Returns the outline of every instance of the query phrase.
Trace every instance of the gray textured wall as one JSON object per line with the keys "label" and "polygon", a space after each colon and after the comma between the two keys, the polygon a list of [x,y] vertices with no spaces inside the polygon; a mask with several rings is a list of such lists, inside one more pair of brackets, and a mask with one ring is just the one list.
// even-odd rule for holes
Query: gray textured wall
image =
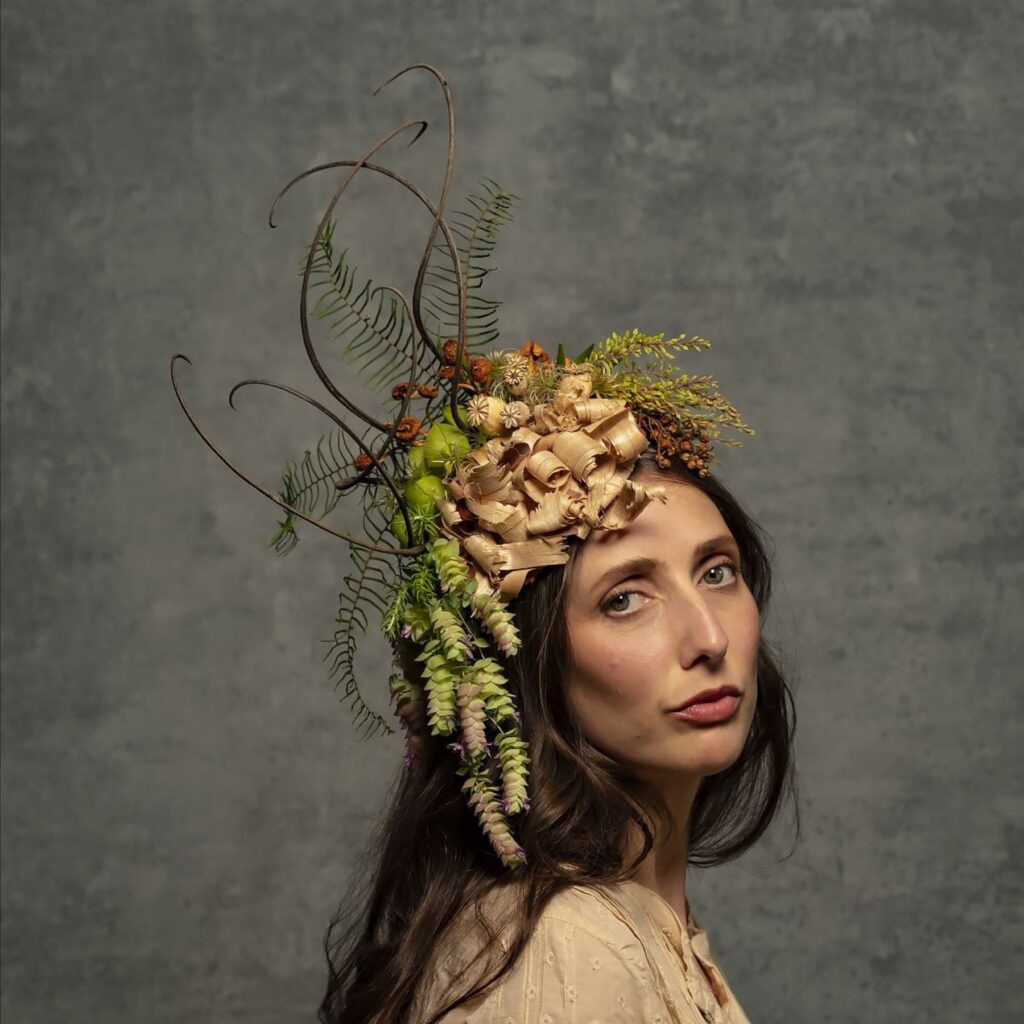
{"label": "gray textured wall", "polygon": [[[499,251],[504,339],[581,347],[615,329],[705,333],[715,346],[700,358],[759,434],[725,457],[725,475],[777,542],[778,599],[772,628],[795,671],[804,837],[794,851],[785,827],[736,864],[696,875],[691,895],[754,1022],[1009,1021],[1020,1006],[1008,969],[1021,952],[1021,677],[1021,111],[1020,3],[810,2],[508,3],[6,2],[3,11],[3,1021],[309,1021],[322,990],[321,935],[401,757],[399,737],[359,745],[320,665],[344,565],[340,544],[310,533],[286,560],[265,549],[277,511],[226,471],[193,435],[168,386],[169,355],[186,351],[185,392],[231,453],[273,487],[280,466],[318,435],[315,416],[274,392],[244,394],[235,414],[223,402],[229,384],[252,374],[315,389],[297,334],[297,266],[330,183],[324,178],[290,197],[274,233],[264,221],[271,197],[292,174],[322,159],[351,157],[399,119],[425,115],[433,130],[390,160],[436,191],[443,152],[442,106],[428,76],[410,75],[374,99],[370,90],[403,64],[426,59],[445,71],[456,95],[460,149],[455,198],[489,174],[525,200]],[[412,203],[369,181],[356,190],[346,224],[361,268],[408,290],[425,224]],[[375,637],[365,647],[369,699],[385,711],[384,644]]]}

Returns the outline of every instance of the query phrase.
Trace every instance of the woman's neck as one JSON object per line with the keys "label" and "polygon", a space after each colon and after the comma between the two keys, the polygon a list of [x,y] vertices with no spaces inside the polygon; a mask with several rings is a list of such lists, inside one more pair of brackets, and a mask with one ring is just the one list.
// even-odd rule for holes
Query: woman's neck
{"label": "woman's neck", "polygon": [[[669,807],[674,827],[671,834],[656,838],[655,843],[632,877],[637,882],[657,893],[675,910],[685,930],[687,919],[686,874],[688,855],[688,826],[690,814],[700,779],[680,783],[678,777],[670,783],[657,784]],[[637,853],[642,841],[637,830]]]}

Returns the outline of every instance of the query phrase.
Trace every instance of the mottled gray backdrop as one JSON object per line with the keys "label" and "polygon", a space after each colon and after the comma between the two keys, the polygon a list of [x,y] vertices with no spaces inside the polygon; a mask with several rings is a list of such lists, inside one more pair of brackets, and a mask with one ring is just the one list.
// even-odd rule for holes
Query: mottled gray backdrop
{"label": "mottled gray backdrop", "polygon": [[[439,65],[455,92],[460,150],[452,203],[489,175],[524,200],[498,251],[503,342],[580,348],[616,329],[704,333],[714,344],[692,364],[713,374],[758,433],[739,450],[723,449],[723,474],[776,541],[777,595],[771,630],[786,654],[799,707],[798,756],[804,829],[798,844],[784,821],[754,852],[721,869],[691,873],[693,902],[753,1022],[1008,1021],[1020,1007],[1010,968],[1021,959],[1021,774],[1022,388],[1021,3],[947,0],[625,2],[63,2],[3,5],[3,762],[2,1009],[4,1022],[310,1021],[325,984],[320,939],[401,760],[399,736],[361,745],[321,663],[345,567],[343,545],[310,529],[287,559],[266,550],[278,511],[228,472],[194,435],[171,394],[169,356],[186,352],[181,381],[197,412],[230,453],[267,484],[321,432],[317,415],[278,391],[249,390],[232,413],[223,399],[234,381],[256,375],[322,393],[300,347],[297,267],[336,177],[313,179],[287,198],[275,232],[265,222],[271,198],[291,175],[319,161],[354,157],[392,125],[423,115],[432,127],[411,150],[399,139],[382,157],[436,193],[443,159],[443,104],[428,74],[411,73],[374,98],[372,88],[409,62]],[[415,203],[378,180],[354,189],[342,227],[360,269],[409,292],[427,224]],[[367,699],[386,713],[386,644],[373,634],[361,656]]]}

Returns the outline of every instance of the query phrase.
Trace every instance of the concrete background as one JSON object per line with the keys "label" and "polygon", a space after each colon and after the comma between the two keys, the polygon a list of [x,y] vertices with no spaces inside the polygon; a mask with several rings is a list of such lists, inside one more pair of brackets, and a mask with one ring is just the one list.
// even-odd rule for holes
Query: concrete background
{"label": "concrete background", "polygon": [[[1007,1021],[1020,1009],[1011,966],[1021,958],[1021,773],[1022,387],[1021,5],[1004,2],[561,2],[25,2],[3,4],[3,651],[2,1006],[4,1022],[311,1021],[323,989],[321,937],[401,758],[399,737],[360,744],[321,664],[345,564],[343,545],[311,530],[285,560],[266,550],[278,511],[229,474],[193,435],[169,388],[169,355],[191,355],[181,381],[195,409],[232,454],[267,484],[321,432],[315,415],[278,393],[244,393],[234,414],[223,400],[233,382],[254,374],[317,392],[297,331],[298,265],[334,179],[314,180],[287,200],[276,233],[265,226],[271,198],[291,175],[323,159],[354,157],[394,123],[424,115],[432,128],[411,150],[392,145],[384,159],[436,192],[444,147],[441,97],[428,75],[410,74],[374,99],[372,88],[411,61],[439,65],[455,91],[460,152],[452,206],[487,174],[525,200],[497,252],[504,344],[564,342],[571,353],[617,329],[704,333],[714,347],[697,358],[759,432],[739,450],[723,450],[724,475],[775,539],[778,586],[772,629],[794,674],[804,835],[796,845],[785,823],[744,859],[692,877],[691,897],[753,1022]],[[368,180],[353,192],[344,227],[359,268],[409,292],[426,226],[413,202]],[[363,650],[367,699],[386,712],[385,645],[371,636]]]}

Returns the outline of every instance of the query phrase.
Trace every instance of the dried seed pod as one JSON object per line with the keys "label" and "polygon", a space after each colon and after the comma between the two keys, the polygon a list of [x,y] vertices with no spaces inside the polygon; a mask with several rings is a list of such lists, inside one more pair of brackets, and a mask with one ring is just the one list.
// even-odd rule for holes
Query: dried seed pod
{"label": "dried seed pod", "polygon": [[492,374],[492,365],[489,360],[482,356],[475,356],[470,359],[470,376],[474,382],[485,386],[490,382]]}
{"label": "dried seed pod", "polygon": [[538,362],[545,364],[551,364],[551,358],[538,343],[530,339],[517,351],[528,358],[531,364],[535,367]]}
{"label": "dried seed pod", "polygon": [[505,404],[501,412],[501,418],[503,427],[507,430],[511,431],[526,424],[529,421],[531,413],[529,406],[522,402],[516,401]]}
{"label": "dried seed pod", "polygon": [[421,421],[418,417],[405,416],[400,419],[398,429],[395,436],[399,440],[405,442],[410,442],[416,437],[420,429]]}
{"label": "dried seed pod", "polygon": [[472,398],[468,404],[466,414],[469,425],[478,428],[489,436],[494,436],[501,432],[502,426],[502,411],[505,404],[499,399],[485,395],[477,395]]}
{"label": "dried seed pod", "polygon": [[[454,366],[458,345],[458,339],[452,339],[446,340],[442,347],[442,357],[444,362],[449,366]],[[469,353],[464,349],[462,360],[464,366],[469,362]]]}

